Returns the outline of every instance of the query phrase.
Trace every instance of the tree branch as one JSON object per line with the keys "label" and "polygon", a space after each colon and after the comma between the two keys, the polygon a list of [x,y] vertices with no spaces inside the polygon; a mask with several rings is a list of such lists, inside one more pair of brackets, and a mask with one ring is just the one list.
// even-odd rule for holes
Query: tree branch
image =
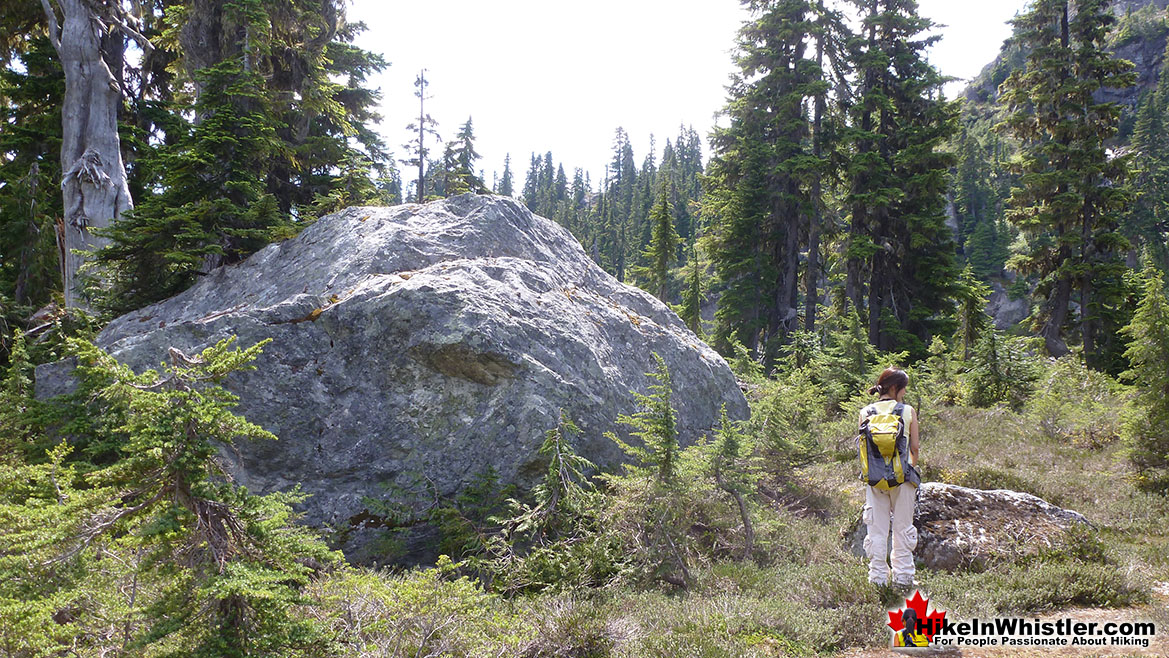
{"label": "tree branch", "polygon": [[55,11],[48,0],[41,0],[41,5],[45,14],[48,25],[49,39],[60,57],[61,55],[60,28]]}

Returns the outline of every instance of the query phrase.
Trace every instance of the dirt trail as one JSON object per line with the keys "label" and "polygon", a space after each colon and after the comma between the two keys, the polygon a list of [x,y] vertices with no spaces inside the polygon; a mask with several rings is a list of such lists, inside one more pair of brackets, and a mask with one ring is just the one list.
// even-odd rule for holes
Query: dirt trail
{"label": "dirt trail", "polygon": [[1027,619],[1055,620],[1066,618],[1087,622],[1099,622],[1151,621],[1157,623],[1156,635],[1150,639],[1149,647],[1052,647],[1042,648],[1020,647],[998,647],[899,651],[881,648],[851,649],[840,654],[840,658],[884,658],[909,654],[945,658],[1033,658],[1053,656],[1111,657],[1146,656],[1169,656],[1169,582],[1158,584],[1153,591],[1153,601],[1146,605],[1119,609],[1099,608],[1072,608],[1034,615],[1027,615]]}

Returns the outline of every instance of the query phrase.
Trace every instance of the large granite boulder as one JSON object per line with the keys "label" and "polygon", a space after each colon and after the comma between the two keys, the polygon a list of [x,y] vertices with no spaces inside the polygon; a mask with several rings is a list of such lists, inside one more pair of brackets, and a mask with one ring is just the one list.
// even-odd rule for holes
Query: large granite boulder
{"label": "large granite boulder", "polygon": [[[254,492],[284,490],[299,484],[312,496],[304,505],[308,523],[349,530],[371,517],[363,497],[380,495],[385,484],[408,488],[418,481],[429,482],[439,495],[453,495],[491,466],[502,481],[531,486],[544,471],[536,450],[563,408],[583,431],[577,450],[598,464],[616,464],[624,455],[603,433],[611,430],[628,437],[616,417],[637,410],[631,389],[647,393],[656,351],[670,368],[680,440],[688,444],[716,424],[723,404],[732,418],[746,418],[748,405],[725,361],[653,296],[616,280],[595,264],[567,230],[505,197],[466,195],[423,205],[352,208],[320,219],[292,240],[270,245],[242,263],[217,269],[178,296],[116,319],[97,337],[97,344],[136,370],[157,367],[172,346],[189,354],[234,334],[242,347],[272,337],[252,371],[233,375],[226,386],[242,398],[238,412],[276,434],[280,441],[247,443],[224,457],[234,478]],[[69,368],[56,364],[38,369],[38,396],[52,396],[70,387]],[[350,557],[370,558],[362,549],[370,532],[344,532]]]}
{"label": "large granite boulder", "polygon": [[[919,488],[913,519],[919,538],[914,553],[916,562],[926,567],[951,571],[961,569],[980,570],[994,562],[1034,554],[1041,549],[1055,547],[1062,541],[1066,530],[1077,524],[1088,524],[1087,519],[1077,512],[1055,506],[1033,495],[1006,489],[982,490],[929,481]],[[863,543],[868,530],[857,516],[848,533],[850,552],[865,558]]]}

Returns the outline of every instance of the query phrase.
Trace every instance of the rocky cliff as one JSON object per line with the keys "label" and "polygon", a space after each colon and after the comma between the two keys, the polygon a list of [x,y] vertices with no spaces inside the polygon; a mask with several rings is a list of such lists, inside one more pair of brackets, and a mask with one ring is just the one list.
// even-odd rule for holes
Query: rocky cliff
{"label": "rocky cliff", "polygon": [[[1145,92],[1155,87],[1160,72],[1169,35],[1169,23],[1166,16],[1169,0],[1112,0],[1112,11],[1119,19],[1109,40],[1111,50],[1117,57],[1131,61],[1138,76],[1137,84],[1129,88],[1105,90],[1101,95],[1101,100],[1118,103],[1126,109],[1132,110]],[[998,56],[972,81],[963,94],[976,116],[988,114],[994,109],[989,105],[996,100],[998,87],[1013,71],[1025,65],[1026,54],[1017,46],[1007,41]],[[1020,11],[1024,10],[1025,3],[1020,1]]]}
{"label": "rocky cliff", "polygon": [[[716,423],[723,404],[734,419],[748,415],[746,402],[723,358],[692,334],[671,310],[647,293],[621,283],[595,265],[568,231],[505,197],[466,195],[428,204],[350,209],[322,218],[291,241],[270,245],[240,264],[217,269],[185,293],[114,320],[97,338],[97,344],[137,370],[156,366],[172,346],[189,353],[235,334],[243,347],[273,337],[253,371],[232,376],[227,387],[241,397],[239,412],[279,436],[279,442],[238,446],[238,452],[223,455],[234,478],[255,493],[301,486],[312,495],[305,507],[308,522],[347,530],[346,552],[358,560],[376,558],[365,549],[370,533],[353,527],[369,517],[364,497],[380,495],[385,484],[408,487],[421,477],[440,495],[453,495],[490,466],[505,481],[530,486],[545,470],[535,451],[563,408],[584,431],[578,450],[596,463],[613,464],[623,455],[603,432],[621,430],[616,417],[637,410],[631,389],[647,392],[656,351],[671,369],[682,443],[691,442]],[[70,385],[65,368],[57,364],[38,369],[38,395],[53,395]]]}

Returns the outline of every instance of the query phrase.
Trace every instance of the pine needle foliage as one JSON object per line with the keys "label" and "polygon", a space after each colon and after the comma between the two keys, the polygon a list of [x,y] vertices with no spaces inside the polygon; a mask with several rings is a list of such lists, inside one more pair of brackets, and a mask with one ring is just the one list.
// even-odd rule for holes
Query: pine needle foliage
{"label": "pine needle foliage", "polygon": [[[256,496],[230,482],[218,460],[219,451],[239,440],[273,440],[273,434],[231,412],[239,399],[220,385],[230,374],[251,368],[264,343],[240,350],[228,338],[192,357],[174,348],[161,373],[151,370],[138,376],[88,341],[71,341],[82,385],[107,412],[87,429],[108,435],[95,441],[116,444],[118,459],[109,465],[84,472],[68,459],[71,448],[65,442],[50,450],[44,463],[0,467],[0,606],[13,623],[0,628],[0,643],[20,648],[14,655],[54,655],[66,644],[95,647],[107,642],[111,623],[124,651],[161,656],[316,656],[333,654],[328,639],[315,624],[294,614],[314,570],[337,559],[311,531],[296,524],[292,506],[305,498],[296,492]],[[33,637],[22,644],[15,636]]]}
{"label": "pine needle foliage", "polygon": [[640,410],[632,415],[620,414],[618,422],[630,428],[632,436],[640,440],[641,445],[627,443],[611,432],[606,434],[628,455],[636,460],[637,467],[652,470],[660,482],[670,482],[674,477],[679,448],[678,441],[676,411],[671,407],[672,386],[670,374],[664,360],[655,351],[653,355],[657,365],[655,370],[647,375],[658,382],[650,385],[648,395],[632,391]]}
{"label": "pine needle foliage", "polygon": [[1122,435],[1129,445],[1130,459],[1137,470],[1139,487],[1154,490],[1169,491],[1169,437],[1165,430],[1169,421],[1169,301],[1166,297],[1163,274],[1150,264],[1143,271],[1144,292],[1131,322],[1121,330],[1129,343],[1124,355],[1132,365],[1121,377],[1137,385],[1137,392],[1122,427]]}

